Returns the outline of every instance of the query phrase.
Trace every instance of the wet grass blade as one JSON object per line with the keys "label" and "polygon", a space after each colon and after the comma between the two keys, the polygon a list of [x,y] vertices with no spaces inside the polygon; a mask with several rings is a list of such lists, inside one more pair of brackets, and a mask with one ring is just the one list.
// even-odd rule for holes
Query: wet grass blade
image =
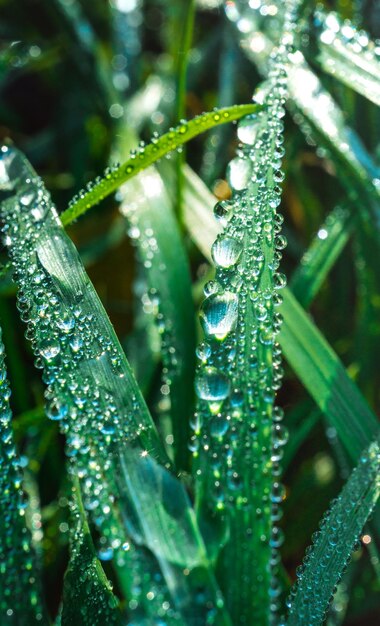
{"label": "wet grass blade", "polygon": [[149,168],[122,187],[121,194],[123,198],[119,209],[126,218],[129,234],[136,248],[139,262],[147,284],[147,292],[138,296],[149,302],[160,334],[163,368],[161,400],[166,405],[165,412],[170,414],[174,441],[168,446],[174,454],[177,469],[188,469],[189,455],[188,445],[189,435],[189,421],[193,406],[193,386],[195,363],[195,339],[194,308],[192,298],[190,273],[188,262],[179,230],[173,212],[171,202],[159,173],[153,168]]}
{"label": "wet grass blade", "polygon": [[[377,431],[377,420],[357,388],[348,376],[340,361],[307,314],[292,294],[289,288],[283,288],[282,293],[284,300],[281,309],[283,324],[279,339],[285,357],[320,409],[336,429],[339,437],[352,461],[356,461],[361,451],[371,440]],[[187,171],[186,176],[185,198],[186,204],[185,213],[187,226],[192,237],[206,258],[210,258],[210,247],[220,228],[213,218],[212,209],[215,199],[194,173]],[[202,194],[204,199],[203,206],[196,199]],[[354,437],[349,433],[355,433]]]}
{"label": "wet grass blade", "polygon": [[[287,243],[281,233],[282,217],[276,212],[280,202],[282,174],[284,101],[286,96],[286,74],[283,63],[287,53],[284,39],[270,64],[268,106],[261,112],[243,119],[238,125],[238,135],[241,145],[236,157],[229,163],[227,176],[233,197],[215,204],[214,215],[224,229],[212,244],[212,256],[215,267],[215,279],[205,284],[205,298],[201,306],[200,318],[205,340],[197,348],[198,364],[195,385],[197,400],[196,413],[192,424],[194,432],[191,442],[193,453],[198,515],[201,526],[226,524],[229,536],[218,560],[218,573],[233,622],[269,624],[274,619],[277,584],[276,550],[282,542],[277,524],[282,488],[278,481],[280,449],[284,443],[280,409],[274,407],[275,396],[281,382],[280,353],[276,339],[279,323],[277,308],[281,301],[279,290],[285,285],[285,278],[278,270],[282,250]],[[290,15],[285,28],[291,28]]]}
{"label": "wet grass blade", "polygon": [[10,392],[4,360],[4,348],[0,332],[0,378],[1,382],[0,403],[0,622],[12,626],[27,626],[48,625],[48,621],[41,596],[41,583],[32,544],[32,538],[29,530],[26,525],[25,511],[26,505],[22,489],[22,477],[20,461],[15,448],[11,421],[12,416],[9,404]]}
{"label": "wet grass blade", "polygon": [[76,479],[73,491],[73,498],[71,514],[72,522],[71,554],[69,564],[65,574],[64,582],[61,621],[61,626],[76,626],[79,622],[84,626],[102,626],[106,623],[112,626],[121,626],[123,622],[118,600],[113,594],[111,585],[106,576],[95,551],[80,493],[79,483]]}
{"label": "wet grass blade", "polygon": [[139,147],[135,153],[131,155],[131,158],[121,165],[110,168],[106,171],[103,177],[93,183],[89,183],[88,188],[80,192],[71,202],[68,208],[62,215],[62,222],[65,226],[73,221],[103,199],[114,192],[125,182],[141,171],[145,169],[167,154],[175,150],[198,135],[220,124],[236,120],[246,115],[253,114],[262,107],[248,103],[247,105],[238,105],[205,113],[187,122],[183,122],[159,138],[155,139],[149,144],[143,147]]}
{"label": "wet grass blade", "polygon": [[[140,563],[140,572],[144,571],[143,579],[132,597],[134,610],[150,618],[162,612],[161,599],[165,589],[171,592],[163,614],[170,624],[193,624],[183,618],[182,589],[186,589],[188,599],[197,592],[191,586],[193,561],[178,572],[178,587],[171,584],[171,570],[160,554],[160,548],[167,540],[164,536],[153,545],[158,554],[148,555],[133,544],[126,517],[121,525],[118,520],[126,502],[133,500],[138,510],[143,493],[136,487],[132,493],[127,483],[115,485],[114,473],[125,453],[125,443],[132,445],[143,456],[148,455],[169,470],[170,464],[134,377],[106,314],[85,272],[75,248],[62,227],[47,192],[27,161],[16,149],[4,148],[1,153],[1,187],[8,196],[2,204],[3,230],[19,286],[18,305],[24,320],[29,322],[27,337],[32,340],[37,366],[43,368],[43,379],[46,384],[46,412],[49,418],[60,422],[62,431],[66,436],[67,452],[71,460],[69,467],[81,480],[85,506],[105,539],[102,552],[107,559],[115,557],[118,569],[125,567],[126,573],[130,570],[129,550]],[[204,564],[202,589],[210,595],[210,601],[202,607],[205,612],[214,611],[216,623],[226,626],[230,623],[219,594],[215,588],[210,570]],[[152,509],[164,506],[159,490],[151,501]],[[170,540],[175,543],[181,536],[179,527]]]}
{"label": "wet grass blade", "polygon": [[318,231],[310,246],[302,258],[290,281],[290,287],[292,292],[303,307],[306,308],[310,305],[326,278],[330,270],[339,256],[348,241],[353,228],[354,218],[352,213],[342,207],[338,207],[332,211]]}
{"label": "wet grass blade", "polygon": [[317,39],[320,53],[318,59],[322,69],[377,105],[380,105],[380,61],[375,42],[371,41],[367,33],[362,30],[358,31],[354,25],[347,20],[343,22],[337,14],[318,11],[315,18],[317,30]]}
{"label": "wet grass blade", "polygon": [[320,626],[324,621],[332,597],[345,570],[351,554],[360,537],[363,528],[375,506],[380,494],[380,455],[379,440],[377,437],[360,456],[358,464],[341,492],[324,518],[304,561],[301,571],[297,573],[298,581],[289,600],[289,615],[286,626]]}

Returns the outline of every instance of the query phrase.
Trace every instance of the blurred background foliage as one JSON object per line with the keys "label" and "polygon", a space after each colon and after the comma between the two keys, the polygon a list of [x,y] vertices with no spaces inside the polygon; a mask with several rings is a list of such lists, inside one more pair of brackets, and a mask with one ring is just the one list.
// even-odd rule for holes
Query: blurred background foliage
{"label": "blurred background foliage", "polygon": [[[176,87],[189,0],[0,0],[0,140],[12,140],[28,157],[45,182],[61,212],[73,195],[107,166],[116,144],[133,145],[137,135],[144,140],[167,131],[176,121]],[[45,582],[52,615],[57,611],[67,559],[68,517],[63,445],[57,426],[43,415],[43,388],[16,313],[14,287],[7,279],[1,283],[0,313],[7,351],[17,440],[28,464],[28,485],[33,497],[41,499],[42,518],[34,529],[37,539],[42,527]],[[355,229],[311,307],[313,318],[377,413],[380,407],[380,371],[378,364],[380,349],[380,285],[379,252],[369,233]],[[291,579],[327,505],[348,474],[348,467],[333,428],[327,428],[312,400],[289,369],[278,401],[285,410],[290,439],[284,461],[287,494],[283,524],[286,540],[282,549],[287,573]],[[226,19],[222,4],[217,0],[199,0],[196,9],[194,30],[187,75],[186,118],[215,107],[248,102],[261,77],[239,47],[233,24]],[[326,217],[345,197],[333,161],[309,143],[289,115],[286,124],[285,184],[282,208],[288,245],[282,268],[289,278]],[[134,329],[134,281],[136,270],[133,249],[118,222],[118,204],[109,198],[69,229],[86,263],[87,269],[124,345],[137,345],[127,341]],[[375,624],[379,615],[379,563],[364,544],[355,554],[353,564],[337,598],[331,623],[339,624],[339,606],[349,601],[347,625]],[[186,149],[186,159],[218,199],[229,196],[224,170],[237,145],[234,126],[226,124],[195,140]],[[375,105],[319,70],[310,44],[304,52],[376,163],[380,168],[380,114]],[[338,0],[324,3],[327,10],[335,10],[369,32],[373,39],[380,38],[380,4],[375,0]],[[184,232],[194,284],[207,273],[208,265]],[[145,392],[154,413],[159,377],[153,376]],[[200,289],[193,289],[197,300]],[[304,4],[314,9],[313,1]]]}

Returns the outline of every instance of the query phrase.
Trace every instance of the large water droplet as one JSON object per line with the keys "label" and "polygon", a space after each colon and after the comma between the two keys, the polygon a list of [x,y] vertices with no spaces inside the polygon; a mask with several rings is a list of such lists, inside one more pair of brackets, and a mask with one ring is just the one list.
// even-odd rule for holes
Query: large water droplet
{"label": "large water droplet", "polygon": [[217,413],[219,410],[222,402],[226,399],[230,392],[230,382],[226,376],[215,367],[207,367],[197,376],[195,385],[197,394],[201,399],[209,402],[212,413]]}
{"label": "large water droplet", "polygon": [[237,239],[230,237],[218,237],[212,247],[212,256],[215,263],[220,266],[226,268],[230,268],[236,264],[242,252],[242,244]]}
{"label": "large water droplet", "polygon": [[239,140],[243,143],[250,145],[254,144],[259,131],[258,116],[253,114],[245,117],[239,123],[237,133]]}
{"label": "large water droplet", "polygon": [[238,297],[233,293],[227,291],[221,294],[216,294],[209,297],[204,301],[200,313],[200,318],[205,334],[216,339],[223,340],[231,331],[235,329],[238,317]]}
{"label": "large water droplet", "polygon": [[234,190],[239,191],[243,190],[247,187],[252,175],[252,164],[250,160],[237,157],[230,162],[227,171],[227,178],[230,185]]}

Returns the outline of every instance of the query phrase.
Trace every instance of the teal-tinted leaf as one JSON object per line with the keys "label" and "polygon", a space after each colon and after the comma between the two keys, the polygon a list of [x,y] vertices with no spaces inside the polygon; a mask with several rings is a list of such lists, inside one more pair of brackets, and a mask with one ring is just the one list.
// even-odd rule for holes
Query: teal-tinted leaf
{"label": "teal-tinted leaf", "polygon": [[375,43],[371,41],[367,33],[362,30],[357,30],[355,26],[347,20],[343,22],[336,13],[325,13],[319,10],[315,19],[319,49],[319,61],[324,71],[330,74],[374,103],[380,106],[380,57],[378,49]]}
{"label": "teal-tinted leaf", "polygon": [[334,264],[348,240],[352,230],[353,220],[353,214],[341,207],[337,207],[327,218],[323,225],[320,227],[311,245],[303,256],[290,281],[290,286],[293,293],[299,302],[303,307],[307,308],[310,304],[319,290],[329,271]]}
{"label": "teal-tinted leaf", "polygon": [[22,477],[20,461],[17,454],[14,443],[11,420],[12,416],[9,404],[10,391],[4,360],[4,349],[0,332],[0,498],[0,622],[12,626],[26,626],[47,625],[48,621],[41,596],[41,585],[40,576],[38,571],[30,532],[26,525],[26,519],[25,515],[26,503],[22,490]]}
{"label": "teal-tinted leaf", "polygon": [[323,520],[305,559],[301,570],[298,574],[298,581],[289,601],[289,616],[287,626],[320,626],[323,622],[332,597],[349,560],[351,553],[358,541],[364,525],[373,510],[380,495],[380,451],[378,438],[376,438],[359,458],[359,462],[337,499],[333,503]]}
{"label": "teal-tinted leaf", "polygon": [[[18,302],[24,320],[29,321],[28,337],[33,339],[37,365],[44,368],[43,377],[48,386],[46,392],[48,418],[61,422],[62,432],[66,435],[67,451],[72,460],[71,468],[81,479],[85,507],[91,512],[92,518],[108,542],[107,558],[115,556],[118,569],[132,567],[131,576],[141,582],[134,585],[132,599],[135,613],[155,617],[160,613],[172,624],[193,624],[187,608],[199,584],[210,599],[199,607],[199,611],[215,613],[216,624],[229,624],[219,593],[213,584],[210,571],[203,565],[199,574],[187,568],[178,570],[178,587],[172,584],[172,571],[152,554],[136,549],[128,533],[128,525],[120,522],[120,503],[128,491],[128,484],[116,488],[113,471],[124,453],[124,444],[131,443],[142,453],[147,452],[166,467],[170,467],[147,408],[106,314],[83,268],[76,250],[64,231],[47,192],[24,157],[15,149],[4,148],[2,152],[1,185],[10,195],[2,204],[5,241],[8,247],[19,285]],[[160,506],[159,492],[151,503],[153,508]],[[188,599],[184,603],[181,594],[185,587]],[[136,561],[139,567],[138,576],[133,576]],[[162,597],[167,608],[162,612]],[[64,367],[69,360],[71,368]]]}
{"label": "teal-tinted leaf", "polygon": [[[200,624],[207,619],[207,613],[213,614],[213,623],[227,626],[231,623],[223,607],[223,601],[212,574],[205,547],[197,526],[195,515],[183,485],[151,457],[148,452],[134,449],[127,446],[117,458],[115,479],[120,495],[120,503],[122,516],[129,533],[135,544],[148,548],[156,559],[164,576],[176,608],[186,624]],[[200,604],[195,600],[200,587],[207,600]]]}
{"label": "teal-tinted leaf", "polygon": [[145,301],[145,308],[150,308],[156,321],[161,340],[161,351],[164,369],[162,403],[171,405],[165,408],[165,412],[170,414],[174,439],[173,448],[177,467],[184,469],[188,463],[188,455],[189,421],[193,403],[193,383],[195,363],[195,339],[194,310],[192,298],[190,273],[187,258],[176,221],[172,212],[171,203],[160,174],[153,168],[149,168],[127,183],[121,190],[122,200],[120,208],[121,213],[127,218],[129,234],[136,247],[139,260],[148,291],[138,296]]}
{"label": "teal-tinted leaf", "polygon": [[64,577],[63,600],[61,622],[62,626],[76,626],[80,624],[84,626],[102,626],[106,624],[113,626],[121,626],[123,622],[117,598],[113,594],[111,586],[96,555],[85,512],[81,499],[79,485],[77,481],[73,493],[73,499],[71,515],[72,531],[70,560]]}

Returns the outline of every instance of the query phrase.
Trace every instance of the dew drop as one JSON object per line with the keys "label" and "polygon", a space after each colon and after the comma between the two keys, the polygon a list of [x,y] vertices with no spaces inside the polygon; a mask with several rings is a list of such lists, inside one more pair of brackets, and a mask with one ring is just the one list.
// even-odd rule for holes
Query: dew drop
{"label": "dew drop", "polygon": [[209,296],[203,303],[200,313],[200,318],[204,331],[207,336],[214,337],[219,340],[223,340],[236,326],[238,318],[238,297],[232,292],[226,291],[223,293]]}
{"label": "dew drop", "polygon": [[230,185],[234,190],[239,191],[243,190],[247,187],[252,175],[252,164],[250,160],[238,157],[230,161],[227,171],[227,178]]}
{"label": "dew drop", "polygon": [[238,137],[241,142],[248,145],[253,145],[257,137],[259,129],[258,116],[254,114],[247,116],[240,121],[238,125],[237,134]]}
{"label": "dew drop", "polygon": [[214,215],[217,220],[221,223],[221,225],[225,227],[232,216],[235,205],[234,201],[226,200],[222,200],[214,206]]}
{"label": "dew drop", "polygon": [[236,264],[242,252],[242,244],[237,239],[230,237],[218,237],[212,247],[212,256],[216,265],[226,268],[230,268]]}
{"label": "dew drop", "polygon": [[208,401],[212,412],[215,413],[219,411],[221,404],[228,396],[230,392],[230,381],[224,374],[214,367],[207,367],[197,376],[195,385],[196,389],[196,392],[200,399]]}

